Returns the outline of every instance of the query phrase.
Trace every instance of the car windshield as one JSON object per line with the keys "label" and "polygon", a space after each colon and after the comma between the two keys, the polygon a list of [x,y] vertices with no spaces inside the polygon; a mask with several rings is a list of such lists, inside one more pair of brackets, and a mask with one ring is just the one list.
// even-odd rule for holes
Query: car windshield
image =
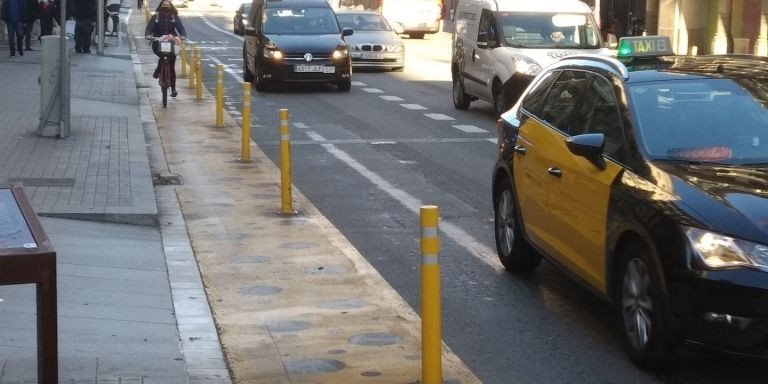
{"label": "car windshield", "polygon": [[310,7],[308,8],[270,8],[265,11],[263,18],[263,31],[267,34],[339,34],[340,30],[334,13],[330,8],[320,7]]}
{"label": "car windshield", "polygon": [[521,48],[540,48],[544,49],[565,48],[584,48],[593,49],[600,48],[600,43],[598,31],[591,18],[584,14],[536,13],[499,12],[497,19],[503,40],[506,45]]}
{"label": "car windshield", "polygon": [[653,160],[684,161],[734,164],[768,163],[768,79],[715,79],[711,78],[674,81],[664,81],[630,84],[629,91],[642,145],[647,153]]}
{"label": "car windshield", "polygon": [[381,15],[369,14],[339,14],[338,17],[342,27],[349,27],[356,31],[390,31],[391,29],[389,25]]}

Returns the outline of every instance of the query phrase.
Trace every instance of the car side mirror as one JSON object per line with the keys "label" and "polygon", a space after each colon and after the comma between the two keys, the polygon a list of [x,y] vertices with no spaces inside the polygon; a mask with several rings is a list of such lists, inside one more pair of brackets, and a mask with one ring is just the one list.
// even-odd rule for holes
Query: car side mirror
{"label": "car side mirror", "polygon": [[477,46],[481,48],[488,48],[489,45],[488,40],[488,33],[486,32],[480,32],[478,35],[477,42]]}
{"label": "car side mirror", "polygon": [[342,36],[350,36],[354,34],[354,30],[348,27],[344,27],[342,30]]}
{"label": "car side mirror", "polygon": [[604,44],[605,48],[614,49],[616,49],[618,46],[617,36],[615,34],[609,33],[606,37],[607,41]]}
{"label": "car side mirror", "polygon": [[594,133],[592,134],[585,134],[573,136],[566,140],[566,144],[571,153],[577,156],[584,157],[596,166],[598,169],[603,170],[606,168],[606,164],[603,155],[605,140],[604,134],[600,133]]}

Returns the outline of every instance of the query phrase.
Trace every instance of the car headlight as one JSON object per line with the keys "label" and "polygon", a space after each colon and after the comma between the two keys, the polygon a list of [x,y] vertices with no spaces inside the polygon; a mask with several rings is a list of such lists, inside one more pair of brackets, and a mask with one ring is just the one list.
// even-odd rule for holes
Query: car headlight
{"label": "car headlight", "polygon": [[768,246],[759,244],[704,230],[698,228],[686,227],[685,232],[692,245],[695,252],[702,261],[708,266],[716,269],[734,267],[750,267],[768,270]]}
{"label": "car headlight", "polygon": [[339,49],[334,51],[332,55],[333,58],[336,59],[344,58],[349,56],[349,50],[345,48],[343,49]]}
{"label": "car headlight", "polygon": [[517,72],[525,75],[534,76],[541,72],[541,66],[529,57],[521,55],[513,55],[512,58],[515,62]]}
{"label": "car headlight", "polygon": [[264,57],[272,59],[279,60],[283,58],[283,54],[281,51],[274,49],[265,49],[264,52]]}
{"label": "car headlight", "polygon": [[394,53],[401,52],[403,49],[403,47],[399,45],[386,45],[385,48],[386,51],[391,52],[396,52]]}
{"label": "car headlight", "polygon": [[248,23],[249,22],[245,19],[242,19],[241,21],[243,25],[247,25]]}
{"label": "car headlight", "polygon": [[356,45],[354,44],[349,45],[348,47],[350,51],[357,51],[361,49]]}

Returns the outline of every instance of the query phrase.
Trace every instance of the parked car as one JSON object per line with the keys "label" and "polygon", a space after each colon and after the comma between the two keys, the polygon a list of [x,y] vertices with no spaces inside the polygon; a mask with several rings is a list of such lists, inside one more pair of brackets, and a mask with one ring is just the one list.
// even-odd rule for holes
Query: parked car
{"label": "parked car", "polygon": [[171,0],[174,7],[179,8],[187,8],[188,6],[188,0]]}
{"label": "parked car", "polygon": [[347,27],[354,30],[355,34],[347,38],[353,67],[390,69],[394,71],[403,71],[405,62],[405,45],[399,36],[391,27],[385,18],[379,13],[368,11],[339,11],[337,15],[342,27]]}
{"label": "parked car", "polygon": [[336,84],[339,91],[347,91],[351,90],[352,69],[348,46],[344,38],[353,35],[353,29],[340,27],[337,17],[327,0],[254,0],[251,5],[252,9],[244,28],[245,36],[243,51],[245,81],[253,82],[257,91],[268,91],[276,82],[316,82]]}
{"label": "parked car", "polygon": [[242,3],[235,12],[233,20],[233,30],[236,35],[242,36],[244,33],[244,26],[248,21],[248,15],[251,9],[251,3]]}
{"label": "parked car", "polygon": [[506,270],[519,273],[537,268],[542,256],[590,289],[613,303],[617,325],[629,357],[642,368],[660,368],[673,362],[676,348],[683,343],[743,355],[768,357],[768,109],[765,96],[768,62],[764,57],[741,55],[675,57],[668,37],[650,36],[625,38],[619,42],[618,59],[596,55],[570,56],[546,68],[536,77],[516,105],[499,119],[499,152],[492,183],[497,253]]}

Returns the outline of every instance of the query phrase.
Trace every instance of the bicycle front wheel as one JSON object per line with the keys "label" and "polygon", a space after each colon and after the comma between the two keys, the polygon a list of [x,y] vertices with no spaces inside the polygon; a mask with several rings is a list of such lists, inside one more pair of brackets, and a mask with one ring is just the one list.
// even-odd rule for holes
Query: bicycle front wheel
{"label": "bicycle front wheel", "polygon": [[162,103],[163,107],[166,107],[167,105],[168,87],[162,87]]}

